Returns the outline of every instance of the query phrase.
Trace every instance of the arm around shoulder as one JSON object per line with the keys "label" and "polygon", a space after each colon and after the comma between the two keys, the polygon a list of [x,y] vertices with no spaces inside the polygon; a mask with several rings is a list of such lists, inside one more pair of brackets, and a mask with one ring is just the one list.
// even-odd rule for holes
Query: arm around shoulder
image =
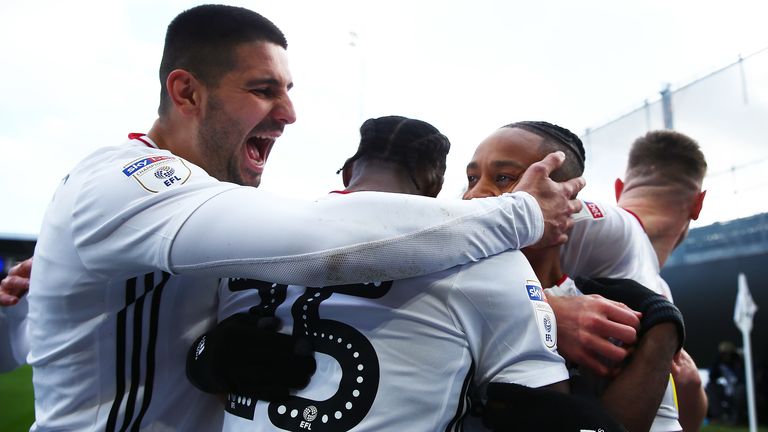
{"label": "arm around shoulder", "polygon": [[[204,273],[316,286],[398,279],[431,273],[533,243],[541,237],[543,228],[540,211],[534,199],[525,194],[468,201],[449,201],[413,196],[368,192],[310,202],[286,199],[251,188],[236,188],[211,198],[194,211],[175,235],[170,253],[172,271],[179,273]],[[202,237],[207,241],[205,249],[199,246]]]}

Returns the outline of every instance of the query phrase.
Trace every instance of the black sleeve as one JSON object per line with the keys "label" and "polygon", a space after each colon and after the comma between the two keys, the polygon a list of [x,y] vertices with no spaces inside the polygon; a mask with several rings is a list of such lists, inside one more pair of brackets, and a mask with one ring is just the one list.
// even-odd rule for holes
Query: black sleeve
{"label": "black sleeve", "polygon": [[596,399],[559,392],[550,389],[532,388],[510,383],[490,383],[487,390],[488,401],[484,409],[483,424],[495,432],[517,432],[540,431],[579,432],[583,431],[626,432],[626,430],[619,422],[612,418]]}

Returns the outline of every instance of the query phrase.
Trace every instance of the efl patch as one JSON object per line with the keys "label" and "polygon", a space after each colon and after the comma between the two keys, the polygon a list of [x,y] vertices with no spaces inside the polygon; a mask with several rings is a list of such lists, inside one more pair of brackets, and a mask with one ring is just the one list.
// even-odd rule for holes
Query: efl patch
{"label": "efl patch", "polygon": [[547,301],[546,296],[539,282],[535,280],[527,280],[525,284],[525,288],[534,310],[537,323],[543,343],[548,348],[552,350],[556,349],[557,343],[556,321],[554,313]]}
{"label": "efl patch", "polygon": [[553,311],[548,303],[536,302],[534,308],[537,322],[544,345],[548,348],[552,350],[556,349],[557,343],[556,319]]}
{"label": "efl patch", "polygon": [[135,160],[124,166],[122,172],[128,177],[133,177],[144,189],[156,193],[168,188],[185,183],[191,175],[191,171],[184,163],[181,159],[171,156],[153,156]]}

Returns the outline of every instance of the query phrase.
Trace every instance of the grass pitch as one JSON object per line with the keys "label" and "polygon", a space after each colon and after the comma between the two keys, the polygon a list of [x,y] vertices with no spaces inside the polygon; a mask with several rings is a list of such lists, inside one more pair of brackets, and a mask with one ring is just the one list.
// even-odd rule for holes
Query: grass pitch
{"label": "grass pitch", "polygon": [[32,371],[30,366],[24,366],[8,373],[0,374],[0,413],[0,431],[9,432],[17,432],[28,431],[34,420],[34,402],[32,384]]}

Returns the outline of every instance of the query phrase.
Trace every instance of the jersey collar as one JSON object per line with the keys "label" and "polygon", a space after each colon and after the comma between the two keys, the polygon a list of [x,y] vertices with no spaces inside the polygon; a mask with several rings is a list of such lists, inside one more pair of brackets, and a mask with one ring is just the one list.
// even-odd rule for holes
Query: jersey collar
{"label": "jersey collar", "polygon": [[160,148],[145,134],[141,133],[129,133],[128,138],[132,140],[138,140],[145,144],[148,147],[158,149]]}
{"label": "jersey collar", "polygon": [[621,207],[622,209],[634,217],[639,223],[644,232],[647,232],[643,223],[639,216],[635,213],[627,208]]}

